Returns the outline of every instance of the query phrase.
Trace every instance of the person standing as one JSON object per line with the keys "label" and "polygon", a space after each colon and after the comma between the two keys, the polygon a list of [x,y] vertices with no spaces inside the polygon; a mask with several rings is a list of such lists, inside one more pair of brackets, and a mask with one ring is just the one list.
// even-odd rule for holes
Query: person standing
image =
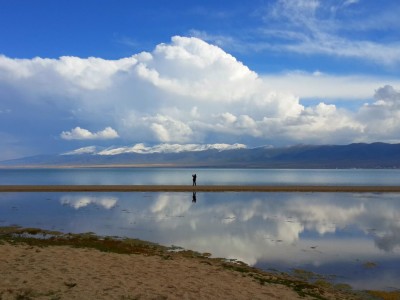
{"label": "person standing", "polygon": [[198,184],[196,183],[197,175],[195,174],[192,175],[193,182],[193,186],[196,186]]}

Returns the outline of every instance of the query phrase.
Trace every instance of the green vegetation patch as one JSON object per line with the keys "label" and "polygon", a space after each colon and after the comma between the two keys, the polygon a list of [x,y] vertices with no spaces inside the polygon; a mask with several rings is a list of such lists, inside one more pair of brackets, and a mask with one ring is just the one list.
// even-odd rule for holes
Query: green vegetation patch
{"label": "green vegetation patch", "polygon": [[12,227],[0,227],[0,241],[7,242],[11,244],[27,244],[33,246],[43,247],[48,246],[70,246],[78,248],[92,248],[104,252],[109,252],[123,254],[163,255],[166,251],[167,247],[161,246],[160,245],[135,239],[131,239],[127,238],[123,239],[118,239],[111,237],[101,237],[97,236],[93,233],[71,234],[73,233],[64,234],[59,232],[43,230],[35,228],[22,228],[14,226]]}

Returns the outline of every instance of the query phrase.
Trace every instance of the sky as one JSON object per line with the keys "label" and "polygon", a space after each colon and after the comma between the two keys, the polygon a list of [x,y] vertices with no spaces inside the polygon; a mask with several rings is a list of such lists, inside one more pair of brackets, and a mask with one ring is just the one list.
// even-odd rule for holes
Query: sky
{"label": "sky", "polygon": [[95,146],[111,149],[122,147],[170,145],[243,144],[249,147],[268,146],[280,147],[301,144],[339,144],[381,142],[400,143],[400,5],[397,0],[254,0],[185,1],[68,0],[0,0],[0,160],[40,154],[64,153]]}

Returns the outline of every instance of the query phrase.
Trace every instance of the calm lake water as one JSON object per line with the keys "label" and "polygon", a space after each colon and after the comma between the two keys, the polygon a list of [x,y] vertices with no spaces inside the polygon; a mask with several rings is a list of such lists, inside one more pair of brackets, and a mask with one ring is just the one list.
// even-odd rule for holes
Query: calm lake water
{"label": "calm lake water", "polygon": [[0,226],[17,225],[69,232],[94,232],[100,235],[113,235],[138,238],[166,245],[175,245],[203,252],[210,252],[216,257],[234,258],[266,270],[273,268],[284,271],[291,271],[293,267],[331,276],[334,282],[347,283],[357,289],[400,289],[400,194],[307,193],[197,193],[194,200],[192,193],[154,193],[0,193]]}
{"label": "calm lake water", "polygon": [[[198,193],[153,193],[0,193],[0,226],[18,225],[76,233],[91,232],[101,235],[109,235],[139,238],[169,246],[174,245],[202,252],[211,252],[213,256],[238,259],[265,270],[274,269],[291,272],[295,267],[332,277],[333,282],[347,283],[356,289],[400,289],[400,194],[394,193],[373,194],[363,193]],[[83,168],[79,169],[34,169],[0,170],[0,185],[37,184],[50,185],[54,184],[91,185],[134,184],[191,185],[191,173],[197,173],[199,185],[357,185],[400,185],[400,170],[265,170],[243,169],[162,169],[158,168],[98,169]]]}
{"label": "calm lake water", "polygon": [[256,169],[193,169],[171,168],[79,168],[77,169],[0,169],[0,185],[36,184],[45,185],[111,185],[115,184],[146,185],[178,185],[191,184],[191,173],[198,173],[197,181],[199,185],[306,185],[400,185],[400,170],[375,169],[371,170],[359,169],[319,170]]}

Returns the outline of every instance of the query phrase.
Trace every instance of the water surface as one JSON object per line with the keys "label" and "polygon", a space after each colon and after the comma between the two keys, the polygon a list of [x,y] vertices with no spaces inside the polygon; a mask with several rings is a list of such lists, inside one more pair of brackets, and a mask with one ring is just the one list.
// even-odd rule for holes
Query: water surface
{"label": "water surface", "polygon": [[160,168],[76,168],[72,169],[0,169],[0,185],[106,185],[191,185],[193,172],[197,174],[197,185],[400,185],[400,170],[394,169],[334,169],[313,170],[303,169],[299,170],[293,169],[218,169]]}
{"label": "water surface", "polygon": [[357,289],[400,289],[400,194],[314,193],[196,193],[154,193],[0,193],[0,226],[17,225],[71,232],[94,232],[100,235],[112,235],[138,238],[166,245],[176,245],[202,252],[209,252],[218,257],[234,258],[267,270],[273,268],[289,272],[294,268],[304,269],[326,275],[335,275],[333,281],[350,284]]}

